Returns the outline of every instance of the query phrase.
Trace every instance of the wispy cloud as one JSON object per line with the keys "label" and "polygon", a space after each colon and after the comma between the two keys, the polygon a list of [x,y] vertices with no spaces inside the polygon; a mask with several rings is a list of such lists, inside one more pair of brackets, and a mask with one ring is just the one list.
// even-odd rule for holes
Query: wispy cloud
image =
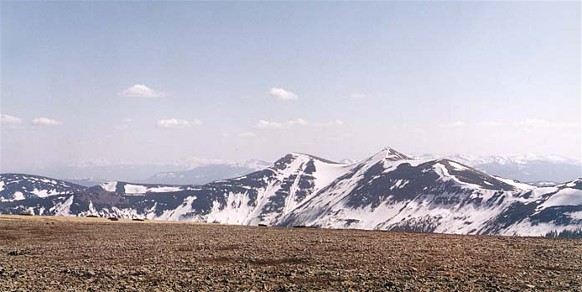
{"label": "wispy cloud", "polygon": [[193,120],[187,120],[181,119],[172,118],[168,119],[162,119],[157,121],[157,126],[160,128],[170,128],[179,129],[190,128],[194,126],[198,126],[203,124],[202,123],[201,121],[197,119]]}
{"label": "wispy cloud", "polygon": [[320,123],[312,124],[315,126],[325,127],[336,126],[340,126],[344,125],[344,122],[342,120],[336,119],[336,120]]}
{"label": "wispy cloud", "polygon": [[458,121],[450,123],[445,123],[439,124],[439,127],[444,128],[459,128],[467,126],[467,123],[462,121]]}
{"label": "wispy cloud", "polygon": [[141,84],[136,84],[119,93],[119,95],[127,97],[148,98],[162,97],[168,95],[166,92],[158,91],[151,88],[145,85]]}
{"label": "wispy cloud", "polygon": [[244,133],[240,133],[239,132],[238,137],[245,138],[251,138],[256,136],[257,135],[253,132],[242,132]]}
{"label": "wispy cloud", "polygon": [[567,122],[559,121],[549,121],[542,119],[537,119],[527,119],[520,121],[514,122],[512,126],[528,131],[532,130],[549,129],[565,129],[579,127],[580,123]]}
{"label": "wispy cloud", "polygon": [[19,118],[14,116],[1,114],[3,115],[0,115],[0,124],[5,125],[17,125],[22,123],[22,120]]}
{"label": "wispy cloud", "polygon": [[294,127],[301,126],[322,127],[341,126],[345,123],[343,121],[338,119],[329,121],[321,122],[311,122],[305,119],[301,118],[296,118],[298,119],[289,120],[285,122],[278,122],[263,120],[259,120],[255,126],[255,128],[260,130],[271,129],[281,129]]}
{"label": "wispy cloud", "polygon": [[130,128],[131,124],[133,123],[133,119],[129,118],[123,118],[120,123],[115,127],[116,129],[121,130]]}
{"label": "wispy cloud", "polygon": [[298,95],[290,91],[286,90],[282,88],[271,88],[269,92],[269,94],[279,100],[286,101],[293,101],[298,99]]}
{"label": "wispy cloud", "polygon": [[279,129],[283,127],[284,126],[280,123],[263,120],[259,120],[255,126],[255,128],[260,129]]}
{"label": "wispy cloud", "polygon": [[298,118],[298,119],[286,121],[286,125],[291,126],[305,126],[309,125],[309,122],[306,120],[302,118]]}
{"label": "wispy cloud", "polygon": [[363,93],[352,93],[351,95],[350,93],[350,98],[356,99],[360,99],[368,97],[367,96],[367,95]]}
{"label": "wispy cloud", "polygon": [[504,125],[504,123],[503,122],[493,121],[482,121],[477,124],[478,126],[491,127],[495,127]]}
{"label": "wispy cloud", "polygon": [[40,118],[37,118],[32,120],[32,124],[36,126],[55,126],[60,125],[63,123],[54,119],[43,117]]}

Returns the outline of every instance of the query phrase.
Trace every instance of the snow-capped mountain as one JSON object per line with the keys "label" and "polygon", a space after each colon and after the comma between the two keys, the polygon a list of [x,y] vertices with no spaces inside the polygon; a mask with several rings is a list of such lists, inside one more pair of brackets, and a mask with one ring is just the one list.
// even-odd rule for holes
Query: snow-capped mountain
{"label": "snow-capped mountain", "polygon": [[[217,181],[202,185],[151,185],[122,182],[111,182],[89,188],[81,187],[66,193],[43,197],[32,197],[17,201],[0,202],[0,213],[30,213],[48,215],[89,215],[145,218],[167,220],[186,220],[235,224],[262,224],[284,226],[311,226],[327,228],[351,228],[473,234],[541,235],[551,231],[571,230],[582,227],[582,179],[550,187],[537,187],[489,175],[464,164],[448,159],[414,159],[387,147],[364,161],[349,164],[337,163],[306,154],[294,153],[288,154],[267,168],[236,178]],[[3,182],[8,175],[0,175]]]}
{"label": "snow-capped mountain", "polygon": [[64,181],[39,176],[23,174],[1,174],[0,187],[0,202],[6,202],[19,201],[28,199],[41,198],[58,195],[73,194],[85,188],[79,185]]}
{"label": "snow-capped mountain", "polygon": [[509,178],[534,184],[541,182],[561,182],[570,181],[577,178],[582,177],[582,161],[556,155],[542,155],[526,154],[486,156],[478,156],[454,154],[455,155],[443,155],[423,154],[414,157],[418,159],[449,159],[463,163],[489,174]]}

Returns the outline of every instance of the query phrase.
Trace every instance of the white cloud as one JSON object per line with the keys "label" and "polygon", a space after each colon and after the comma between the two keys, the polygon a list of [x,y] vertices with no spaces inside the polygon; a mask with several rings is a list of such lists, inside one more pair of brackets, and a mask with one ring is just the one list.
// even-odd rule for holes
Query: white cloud
{"label": "white cloud", "polygon": [[62,124],[62,122],[52,119],[44,117],[40,117],[42,118],[37,118],[33,120],[32,119],[32,124],[38,126],[54,126]]}
{"label": "white cloud", "polygon": [[23,123],[21,122],[23,121],[19,118],[14,116],[8,115],[0,115],[0,124],[5,125],[15,125]]}
{"label": "white cloud", "polygon": [[306,120],[302,118],[298,118],[298,119],[286,121],[286,125],[290,126],[294,126],[298,125],[301,126],[305,126],[309,125],[309,122]]}
{"label": "white cloud", "polygon": [[172,128],[177,129],[190,128],[194,126],[198,126],[203,124],[202,123],[201,121],[197,119],[190,121],[181,119],[171,118],[169,119],[162,119],[157,121],[157,126],[161,128]]}
{"label": "white cloud", "polygon": [[345,123],[344,122],[338,119],[335,120],[322,123],[314,124],[314,126],[326,127],[335,126],[341,126]]}
{"label": "white cloud", "polygon": [[264,120],[259,120],[255,126],[255,128],[260,129],[279,129],[283,127],[283,125],[279,123],[275,122],[272,122]]}
{"label": "white cloud", "polygon": [[242,132],[244,133],[239,133],[238,136],[242,138],[249,138],[254,137],[257,135],[253,132]]}
{"label": "white cloud", "polygon": [[337,126],[341,126],[345,123],[338,119],[330,121],[322,122],[311,122],[305,119],[301,118],[296,118],[298,119],[289,120],[283,123],[263,120],[259,120],[255,126],[255,128],[260,130],[267,129],[280,129],[289,128],[297,126],[325,127]]}
{"label": "white cloud", "polygon": [[467,123],[466,123],[462,121],[458,121],[451,123],[439,124],[439,127],[444,128],[459,128],[467,126]]}
{"label": "white cloud", "polygon": [[542,119],[527,119],[513,123],[514,126],[521,129],[526,130],[549,129],[563,129],[577,127],[581,125],[578,123],[567,122],[555,121],[549,121]]}
{"label": "white cloud", "polygon": [[278,100],[289,101],[297,100],[298,96],[294,93],[281,88],[271,88],[269,92],[269,94],[273,97],[277,98]]}
{"label": "white cloud", "polygon": [[494,127],[504,125],[504,123],[495,121],[483,121],[477,124],[480,126],[490,127]]}
{"label": "white cloud", "polygon": [[350,93],[350,98],[357,99],[361,99],[367,97],[367,95],[363,93],[352,93],[351,95]]}
{"label": "white cloud", "polygon": [[121,120],[121,123],[114,127],[117,128],[115,129],[121,130],[130,128],[131,124],[132,122],[133,124],[133,119],[129,118],[125,118]]}
{"label": "white cloud", "polygon": [[145,85],[141,84],[136,84],[123,91],[119,93],[119,95],[127,97],[149,98],[160,97],[166,96],[168,94],[167,93],[159,91],[157,91]]}

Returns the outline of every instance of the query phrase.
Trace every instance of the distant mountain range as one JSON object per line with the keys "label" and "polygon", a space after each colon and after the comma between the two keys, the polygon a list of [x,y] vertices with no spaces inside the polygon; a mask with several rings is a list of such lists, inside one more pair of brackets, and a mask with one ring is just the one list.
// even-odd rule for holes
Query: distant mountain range
{"label": "distant mountain range", "polygon": [[582,164],[580,161],[556,155],[536,155],[528,154],[497,156],[480,156],[454,155],[438,155],[426,154],[417,156],[420,159],[430,159],[445,158],[455,160],[480,170],[489,174],[513,179],[534,184],[555,182],[563,182],[582,177]]}
{"label": "distant mountain range", "polygon": [[[116,180],[137,182],[147,184],[186,184],[199,185],[208,183],[216,180],[232,178],[268,167],[272,163],[259,160],[229,161],[214,159],[191,158],[174,164],[145,164],[141,165],[127,164],[110,164],[103,161],[75,164],[59,167],[24,170],[25,173],[33,173],[60,179],[85,186],[93,186],[107,181]],[[490,156],[452,155],[442,155],[425,154],[412,156],[417,159],[447,159],[454,160],[489,174],[529,183],[540,186],[547,186],[569,181],[582,177],[582,163],[579,161],[555,155],[548,155],[544,156],[527,154],[523,155]],[[339,163],[348,164],[356,163],[360,160],[344,159]]]}
{"label": "distant mountain range", "polygon": [[271,165],[271,163],[258,160],[250,160],[241,162],[221,163],[202,165],[186,170],[181,171],[163,172],[158,173],[144,180],[140,181],[144,183],[157,184],[203,184],[218,180],[232,178],[265,168]]}
{"label": "distant mountain range", "polygon": [[90,187],[86,187],[59,180],[24,174],[0,174],[0,213],[27,213],[39,215],[63,215],[141,218],[164,220],[182,220],[254,225],[259,224],[283,226],[309,226],[325,228],[350,228],[469,234],[522,235],[544,235],[549,232],[582,228],[582,178],[548,187],[538,187],[490,175],[461,162],[448,159],[412,158],[387,147],[373,156],[355,163],[338,163],[306,154],[290,153],[269,166],[242,176],[199,185],[148,184],[113,181]]}

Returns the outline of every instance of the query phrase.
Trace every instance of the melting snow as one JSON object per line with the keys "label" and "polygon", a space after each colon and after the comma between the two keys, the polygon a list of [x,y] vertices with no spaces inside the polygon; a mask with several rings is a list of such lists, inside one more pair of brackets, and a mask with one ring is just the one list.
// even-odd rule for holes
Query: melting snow
{"label": "melting snow", "polygon": [[189,198],[188,196],[180,206],[173,210],[168,210],[164,212],[158,217],[155,219],[170,220],[175,220],[175,221],[187,219],[183,217],[185,215],[191,212],[192,212],[192,204],[197,197],[195,196],[190,196]]}
{"label": "melting snow", "polygon": [[171,187],[168,186],[164,187],[157,187],[147,188],[147,191],[150,192],[158,193],[159,192],[175,192],[180,191],[183,189],[180,187]]}
{"label": "melting snow", "polygon": [[50,209],[50,211],[54,211],[56,216],[64,216],[71,215],[70,212],[70,208],[72,204],[74,199],[74,195],[71,195],[67,200],[62,203],[59,203]]}
{"label": "melting snow", "polygon": [[113,181],[115,182],[107,182],[102,184],[101,186],[105,191],[110,192],[116,192],[117,182]]}
{"label": "melting snow", "polygon": [[253,207],[248,204],[250,200],[249,196],[245,193],[232,193],[232,192],[227,195],[226,199],[226,203],[222,210],[220,208],[222,207],[218,201],[213,201],[213,206],[209,214],[207,215],[206,220],[208,222],[218,222],[228,224],[246,224],[250,220],[249,216],[253,210]]}
{"label": "melting snow", "polygon": [[45,190],[40,190],[35,188],[35,189],[30,192],[36,195],[41,198],[50,196],[52,192],[49,190],[43,189]]}
{"label": "melting snow", "polygon": [[509,179],[502,178],[500,177],[494,176],[494,178],[498,180],[522,190],[528,190],[535,189],[536,187],[531,185],[519,182]]}
{"label": "melting snow", "polygon": [[136,194],[143,194],[147,193],[148,189],[147,187],[140,185],[135,185],[127,184],[124,186],[124,190],[125,194],[129,195]]}
{"label": "melting snow", "polygon": [[573,206],[582,205],[582,190],[572,189],[562,189],[552,196],[542,204],[538,208],[545,208],[555,206]]}
{"label": "melting snow", "polygon": [[570,218],[577,220],[582,220],[582,211],[580,211],[576,212],[569,213],[567,214],[571,217]]}
{"label": "melting snow", "polygon": [[450,165],[455,168],[455,169],[460,171],[467,170],[468,170],[468,168],[463,166],[462,165],[452,161],[449,161],[449,165]]}
{"label": "melting snow", "polygon": [[13,200],[16,201],[20,200],[24,200],[25,198],[22,192],[18,191],[13,194]]}

